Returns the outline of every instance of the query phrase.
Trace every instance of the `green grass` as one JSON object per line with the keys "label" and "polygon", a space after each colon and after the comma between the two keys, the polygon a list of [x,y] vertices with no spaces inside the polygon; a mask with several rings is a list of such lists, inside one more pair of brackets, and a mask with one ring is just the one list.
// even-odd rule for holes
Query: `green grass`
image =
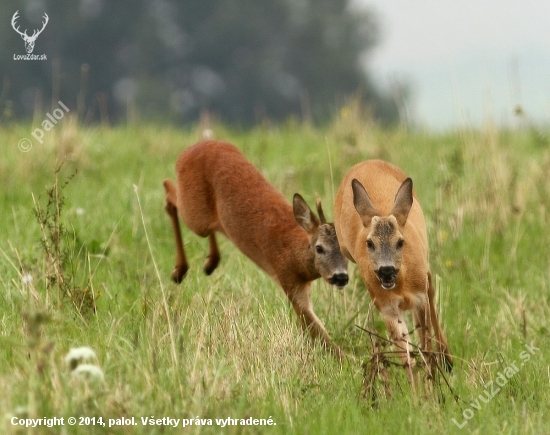
{"label": "green grass", "polygon": [[[0,236],[0,433],[26,433],[10,423],[11,416],[70,417],[136,418],[137,427],[66,426],[68,433],[160,434],[169,433],[216,434],[348,434],[371,433],[412,434],[472,433],[533,434],[550,433],[550,249],[550,154],[546,132],[496,130],[490,126],[480,131],[463,130],[438,135],[427,132],[384,131],[362,121],[353,108],[348,108],[323,131],[291,123],[280,127],[259,127],[245,133],[214,124],[214,137],[234,142],[288,199],[299,191],[311,205],[317,192],[324,201],[327,217],[331,217],[333,196],[346,169],[366,158],[383,158],[401,167],[412,177],[426,216],[431,248],[431,266],[437,282],[439,311],[455,360],[455,371],[447,380],[460,399],[457,403],[443,382],[439,395],[426,393],[415,399],[400,369],[390,369],[392,396],[378,384],[379,400],[374,404],[362,395],[363,375],[361,363],[370,357],[369,337],[354,325],[378,327],[381,323],[354,265],[350,265],[351,281],[342,292],[319,281],[313,285],[313,306],[334,339],[353,359],[341,365],[300,331],[296,317],[278,286],[223,238],[219,238],[223,262],[210,278],[201,273],[208,242],[183,229],[191,270],[180,287],[169,280],[176,253],[171,228],[163,207],[162,179],[174,176],[174,162],[181,151],[202,137],[199,128],[176,129],[153,126],[82,129],[66,118],[25,154],[16,145],[32,131],[29,124],[0,129],[3,152],[0,167],[2,222]],[[67,230],[62,239],[66,274],[74,291],[96,298],[97,313],[77,309],[47,281],[52,272],[40,241],[44,236],[34,214],[33,196],[43,210],[49,200],[45,190],[55,183],[54,169],[62,162],[60,184],[75,174],[61,192],[66,200],[60,216]],[[105,377],[103,382],[77,382],[70,374],[63,359],[71,347],[93,347]],[[514,361],[519,370],[490,401],[476,410],[470,404]],[[191,426],[175,429],[141,425],[141,417],[192,419],[212,419],[213,426]],[[275,426],[216,426],[216,419],[273,418]],[[526,343],[538,347],[528,362],[520,359]],[[462,423],[471,408],[473,416],[461,430],[452,420]],[[31,433],[60,433],[60,428],[41,428]],[[32,283],[21,281],[24,274],[32,275]]]}

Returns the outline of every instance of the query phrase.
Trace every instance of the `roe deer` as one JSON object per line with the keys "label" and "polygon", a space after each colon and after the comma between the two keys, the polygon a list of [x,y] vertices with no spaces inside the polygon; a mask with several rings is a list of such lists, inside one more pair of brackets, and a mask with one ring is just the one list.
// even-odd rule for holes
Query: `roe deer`
{"label": "roe deer", "polygon": [[392,339],[402,351],[400,356],[404,365],[409,371],[414,363],[410,355],[412,348],[403,312],[412,309],[420,340],[420,349],[429,351],[431,347],[431,327],[434,331],[439,357],[448,371],[452,371],[452,360],[446,338],[440,326],[434,302],[434,289],[429,268],[428,243],[424,215],[412,187],[412,181],[397,167],[381,160],[369,160],[353,166],[345,176],[340,186],[336,197],[334,214],[336,231],[342,251],[347,258],[356,263],[375,305],[381,313]]}
{"label": "roe deer", "polygon": [[178,218],[178,213],[187,226],[197,235],[209,238],[209,252],[204,268],[205,274],[210,275],[218,265],[220,255],[215,236],[216,231],[225,235],[249,258],[272,277],[284,290],[305,329],[308,329],[313,338],[319,338],[325,346],[339,357],[344,356],[339,347],[333,344],[323,325],[314,313],[310,300],[310,282],[320,277],[341,289],[348,283],[347,260],[340,251],[334,226],[326,222],[319,200],[317,206],[320,222],[299,194],[294,195],[292,208],[285,199],[242,154],[234,145],[224,142],[211,140],[197,143],[182,152],[176,163],[176,186],[169,180],[164,181],[166,196],[166,210],[171,219],[175,236],[177,256],[172,279],[179,284],[187,273],[188,265],[183,246]]}

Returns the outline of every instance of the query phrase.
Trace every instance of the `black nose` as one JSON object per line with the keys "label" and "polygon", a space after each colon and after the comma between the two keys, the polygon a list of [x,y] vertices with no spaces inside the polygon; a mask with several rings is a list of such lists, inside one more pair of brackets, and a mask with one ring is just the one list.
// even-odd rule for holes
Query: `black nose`
{"label": "black nose", "polygon": [[335,273],[331,278],[331,283],[340,287],[341,287],[345,286],[348,282],[348,274],[346,273]]}
{"label": "black nose", "polygon": [[395,276],[397,272],[394,266],[383,266],[378,269],[377,274],[381,279],[387,279],[387,280],[391,279]]}

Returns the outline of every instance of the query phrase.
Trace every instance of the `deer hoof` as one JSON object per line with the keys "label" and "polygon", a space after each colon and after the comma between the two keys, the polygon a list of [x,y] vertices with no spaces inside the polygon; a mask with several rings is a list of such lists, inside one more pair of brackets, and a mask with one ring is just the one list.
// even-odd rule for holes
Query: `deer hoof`
{"label": "deer hoof", "polygon": [[208,256],[206,261],[204,265],[204,271],[207,276],[211,275],[213,271],[217,268],[220,258],[219,256]]}
{"label": "deer hoof", "polygon": [[171,277],[172,281],[173,281],[177,284],[181,283],[183,279],[184,279],[186,275],[188,270],[188,266],[186,265],[184,266],[176,266],[173,271]]}

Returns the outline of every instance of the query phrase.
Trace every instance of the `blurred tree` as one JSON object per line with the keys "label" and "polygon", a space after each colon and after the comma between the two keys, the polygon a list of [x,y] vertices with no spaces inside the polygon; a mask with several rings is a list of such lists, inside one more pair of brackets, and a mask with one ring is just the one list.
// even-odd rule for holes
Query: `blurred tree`
{"label": "blurred tree", "polygon": [[[90,117],[98,117],[100,100],[106,96],[111,117],[121,117],[130,106],[144,117],[170,117],[177,121],[197,119],[205,109],[226,121],[247,124],[266,118],[280,121],[293,114],[323,121],[349,94],[359,92],[377,118],[390,122],[398,119],[398,109],[392,98],[376,89],[360,61],[375,46],[378,30],[372,14],[351,8],[348,0],[116,0],[3,0],[0,9],[0,72],[5,88],[0,99],[3,108],[10,104],[16,116],[32,115],[37,102],[60,98],[68,105],[78,100]],[[46,53],[48,61],[22,61],[13,59],[14,54],[24,54],[24,45],[9,24],[13,13],[19,9],[23,27],[38,26],[45,11],[51,19],[37,42],[34,54]]]}

